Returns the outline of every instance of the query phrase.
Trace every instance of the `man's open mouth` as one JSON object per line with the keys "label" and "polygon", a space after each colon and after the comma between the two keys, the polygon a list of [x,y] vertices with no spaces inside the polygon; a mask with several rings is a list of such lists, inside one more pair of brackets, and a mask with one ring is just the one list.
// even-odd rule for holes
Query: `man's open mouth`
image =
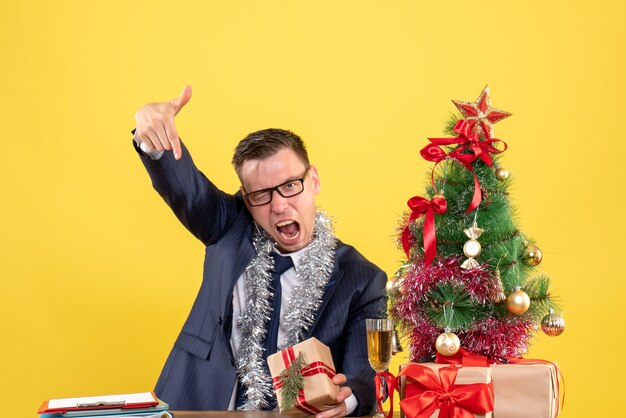
{"label": "man's open mouth", "polygon": [[276,224],[276,228],[282,238],[288,241],[295,240],[299,236],[300,228],[298,223],[292,220],[285,220]]}

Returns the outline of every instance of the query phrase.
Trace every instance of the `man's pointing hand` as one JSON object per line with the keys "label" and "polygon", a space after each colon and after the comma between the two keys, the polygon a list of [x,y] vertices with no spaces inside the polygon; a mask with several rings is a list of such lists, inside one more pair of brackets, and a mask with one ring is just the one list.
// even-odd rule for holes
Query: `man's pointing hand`
{"label": "man's pointing hand", "polygon": [[168,150],[173,150],[174,156],[177,160],[181,158],[181,143],[174,122],[174,118],[189,101],[193,92],[187,84],[177,98],[161,103],[149,103],[142,106],[135,115],[136,125],[136,130],[135,134],[138,139],[150,149],[159,151]]}

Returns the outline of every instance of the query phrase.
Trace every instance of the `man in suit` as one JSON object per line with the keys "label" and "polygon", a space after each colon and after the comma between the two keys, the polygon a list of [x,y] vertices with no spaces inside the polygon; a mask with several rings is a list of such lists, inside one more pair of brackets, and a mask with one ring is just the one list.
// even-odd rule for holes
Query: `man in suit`
{"label": "man in suit", "polygon": [[316,167],[310,164],[304,144],[297,135],[283,129],[266,129],[248,135],[236,148],[233,164],[241,182],[241,189],[233,195],[221,191],[195,167],[187,148],[180,142],[173,119],[192,96],[188,85],[178,98],[166,102],[145,104],[137,111],[134,143],[156,189],[186,228],[206,245],[203,281],[196,300],[167,360],[154,391],[175,410],[274,409],[275,400],[265,359],[269,354],[310,337],[315,337],[330,347],[338,374],[332,380],[342,387],[336,398],[337,406],[316,415],[321,418],[368,414],[374,406],[373,369],[368,365],[365,319],[383,317],[386,309],[385,274],[354,249],[335,238],[329,220],[316,209],[315,196],[320,192],[320,179]]}

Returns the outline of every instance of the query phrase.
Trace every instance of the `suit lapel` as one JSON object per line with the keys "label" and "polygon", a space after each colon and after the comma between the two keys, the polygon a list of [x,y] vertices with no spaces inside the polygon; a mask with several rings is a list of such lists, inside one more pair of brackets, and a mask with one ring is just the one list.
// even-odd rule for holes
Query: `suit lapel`
{"label": "suit lapel", "polygon": [[326,286],[322,300],[320,305],[315,315],[314,321],[310,328],[307,331],[304,339],[307,339],[311,337],[316,327],[319,320],[327,305],[335,291],[338,287],[345,274],[345,270],[339,268],[339,265],[336,254],[335,259],[335,264],[329,280]]}
{"label": "suit lapel", "polygon": [[[247,227],[243,234],[243,238],[237,243],[233,243],[233,249],[232,253],[235,254],[234,262],[230,271],[227,296],[225,302],[223,316],[225,320],[223,324],[223,329],[226,333],[228,340],[232,332],[231,328],[232,314],[233,309],[232,302],[233,292],[237,281],[255,255],[254,248],[252,244],[252,238],[253,223],[248,223]],[[230,260],[225,260],[223,267],[229,265]],[[230,352],[230,345],[228,345],[229,350]]]}
{"label": "suit lapel", "polygon": [[235,257],[233,269],[231,273],[232,284],[237,281],[237,279],[243,272],[252,259],[254,258],[255,254],[254,246],[252,244],[252,231],[255,224],[250,223],[243,235],[243,237],[236,251],[234,251]]}

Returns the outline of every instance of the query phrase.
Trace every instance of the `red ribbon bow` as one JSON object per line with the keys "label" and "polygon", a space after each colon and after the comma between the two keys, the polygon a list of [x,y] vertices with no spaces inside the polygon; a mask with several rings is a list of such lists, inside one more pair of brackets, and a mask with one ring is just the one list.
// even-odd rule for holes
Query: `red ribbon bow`
{"label": "red ribbon bow", "polygon": [[[324,373],[331,379],[336,375],[336,371],[331,367],[323,362],[317,361],[310,364],[302,368],[299,372],[303,377]],[[301,389],[296,399],[294,407],[310,415],[314,415],[323,411],[308,403],[303,390]],[[289,368],[296,358],[293,347],[289,347],[281,351],[283,361],[285,368]],[[273,385],[275,390],[280,389],[283,385],[283,380],[278,376],[273,378]]]}
{"label": "red ribbon bow", "polygon": [[448,158],[451,158],[456,160],[463,166],[472,173],[474,180],[474,192],[473,197],[466,211],[468,213],[478,207],[482,198],[479,181],[475,172],[471,164],[472,154],[458,154],[454,153],[448,154],[438,146],[432,143],[425,146],[420,152],[420,153],[425,160],[434,162],[436,163],[431,172],[431,182],[434,188],[435,187],[434,178],[435,169],[440,162]]}
{"label": "red ribbon bow", "polygon": [[407,204],[411,210],[410,216],[402,235],[402,242],[403,248],[408,258],[410,258],[410,249],[411,245],[410,236],[410,225],[412,221],[425,214],[426,215],[423,227],[423,234],[425,258],[426,265],[429,265],[435,257],[437,252],[436,247],[436,235],[434,217],[435,212],[439,214],[445,213],[447,209],[447,203],[444,196],[437,194],[430,200],[420,196],[415,196],[409,199]]}
{"label": "red ribbon bow", "polygon": [[458,368],[454,366],[440,368],[437,374],[428,367],[413,363],[408,365],[399,373],[398,377],[405,375],[408,383],[410,382],[415,394],[400,401],[401,408],[407,418],[428,418],[439,408],[439,418],[473,418],[475,414],[485,414],[494,410],[494,399],[493,384],[477,383],[459,385],[455,384]]}
{"label": "red ribbon bow", "polygon": [[[431,173],[431,181],[434,188],[434,170],[436,165],[447,158],[451,158],[456,160],[467,169],[471,172],[474,178],[474,195],[466,211],[468,213],[475,209],[480,203],[482,198],[480,188],[480,184],[476,174],[472,167],[472,163],[479,158],[490,167],[494,163],[491,154],[498,154],[506,150],[507,146],[505,142],[495,138],[490,138],[480,141],[478,134],[471,132],[471,126],[466,120],[458,120],[453,130],[460,135],[454,138],[428,138],[432,142],[419,151],[423,158],[436,163]],[[448,154],[439,147],[440,145],[447,146],[459,143],[459,147],[449,154]],[[492,145],[499,142],[504,144],[504,149],[500,150]],[[465,150],[470,150],[472,153],[464,153]]]}
{"label": "red ribbon bow", "polygon": [[[453,130],[460,135],[454,138],[428,138],[431,142],[419,152],[425,160],[434,162],[436,163],[431,172],[431,182],[435,187],[434,180],[434,171],[437,165],[442,161],[448,158],[455,159],[462,165],[471,172],[474,178],[474,192],[473,197],[466,211],[468,213],[477,208],[480,203],[482,198],[479,181],[471,163],[480,157],[489,167],[494,163],[490,154],[497,154],[502,152],[507,149],[507,144],[496,138],[490,138],[480,141],[478,134],[471,131],[471,126],[466,120],[458,120]],[[446,146],[457,144],[460,146],[452,152],[448,154],[440,148],[440,145]],[[504,143],[504,149],[500,150],[491,145],[499,142]],[[470,150],[472,153],[464,153],[465,150]]]}
{"label": "red ribbon bow", "polygon": [[[387,372],[378,372],[374,379],[376,394],[376,400],[378,405],[378,409],[386,418],[393,417],[393,395],[395,390],[398,390],[397,385],[397,381],[395,377],[391,373]],[[390,404],[390,408],[387,414],[384,413],[382,404],[385,398],[385,392],[383,387],[382,380],[386,381],[387,392],[389,396]]]}
{"label": "red ribbon bow", "polygon": [[[481,141],[477,133],[472,133],[470,124],[464,120],[458,120],[453,130],[460,135],[454,138],[429,138],[432,144],[437,145],[448,145],[459,144],[460,146],[449,155],[460,160],[465,160],[470,163],[479,158],[488,166],[492,166],[493,162],[491,154],[497,154],[501,153],[507,149],[507,144],[502,140],[495,138],[487,138]],[[500,150],[491,144],[502,143],[505,149]],[[466,150],[470,150],[471,154],[462,152]]]}

